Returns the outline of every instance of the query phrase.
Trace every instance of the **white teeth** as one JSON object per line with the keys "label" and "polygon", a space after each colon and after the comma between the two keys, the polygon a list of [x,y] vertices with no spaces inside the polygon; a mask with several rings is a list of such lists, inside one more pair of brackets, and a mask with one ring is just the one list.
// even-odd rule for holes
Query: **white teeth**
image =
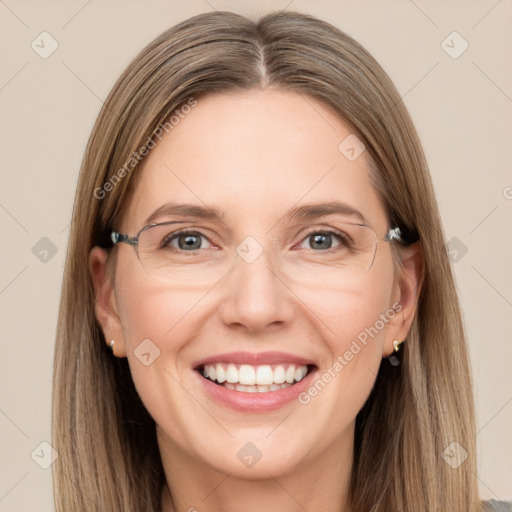
{"label": "white teeth", "polygon": [[235,365],[233,364],[228,364],[226,372],[226,381],[229,383],[237,383],[239,382],[239,378],[238,371]]}
{"label": "white teeth", "polygon": [[239,383],[243,385],[253,385],[256,383],[256,379],[255,370],[252,366],[248,365],[241,365],[239,371]]}
{"label": "white teeth", "polygon": [[261,366],[257,367],[256,376],[256,383],[259,385],[271,385],[274,381],[274,377],[272,369],[269,365],[264,365],[266,366]]}
{"label": "white teeth", "polygon": [[247,392],[262,392],[275,391],[299,382],[306,376],[308,369],[306,365],[298,366],[291,364],[285,370],[285,365],[279,364],[272,369],[272,365],[262,365],[257,367],[245,364],[238,366],[234,364],[218,363],[214,365],[206,364],[203,369],[203,375],[211,380],[223,385],[229,389]]}
{"label": "white teeth", "polygon": [[276,384],[280,384],[284,383],[286,379],[286,375],[284,367],[281,365],[279,365],[275,368],[274,373],[273,382]]}
{"label": "white teeth", "polygon": [[295,380],[298,382],[302,380],[306,374],[307,372],[307,367],[304,371],[304,367],[300,367],[296,369],[295,374]]}
{"label": "white teeth", "polygon": [[216,378],[217,382],[222,383],[225,381],[226,381],[226,373],[222,365],[218,364],[216,366]]}
{"label": "white teeth", "polygon": [[293,383],[295,376],[295,370],[296,370],[294,366],[290,366],[287,370],[285,375],[285,379],[287,383]]}
{"label": "white teeth", "polygon": [[239,384],[234,384],[224,383],[223,386],[229,389],[239,391],[251,393],[264,393],[270,391],[274,391],[288,387],[292,385],[287,383],[281,385],[273,384],[269,386],[251,385],[248,386]]}
{"label": "white teeth", "polygon": [[207,376],[211,379],[209,380],[216,380],[216,369],[213,365],[209,365],[211,366],[208,366]]}

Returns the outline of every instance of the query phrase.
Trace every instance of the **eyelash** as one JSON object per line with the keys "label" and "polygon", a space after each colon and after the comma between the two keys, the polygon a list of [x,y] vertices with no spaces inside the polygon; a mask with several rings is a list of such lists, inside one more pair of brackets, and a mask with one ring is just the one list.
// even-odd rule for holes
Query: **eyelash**
{"label": "eyelash", "polygon": [[[350,245],[350,241],[347,236],[340,232],[332,229],[317,229],[312,230],[305,234],[299,243],[294,246],[298,245],[314,234],[331,235],[337,238],[341,245]],[[162,248],[164,248],[166,244],[168,244],[182,235],[187,235],[187,234],[199,236],[205,238],[210,243],[212,243],[207,236],[197,231],[188,229],[184,229],[171,234],[162,241]],[[309,250],[320,253],[328,253],[336,251],[339,247],[331,248],[330,249],[320,250],[309,249]],[[191,251],[187,251],[180,249],[172,248],[179,252],[194,252],[197,250]]]}

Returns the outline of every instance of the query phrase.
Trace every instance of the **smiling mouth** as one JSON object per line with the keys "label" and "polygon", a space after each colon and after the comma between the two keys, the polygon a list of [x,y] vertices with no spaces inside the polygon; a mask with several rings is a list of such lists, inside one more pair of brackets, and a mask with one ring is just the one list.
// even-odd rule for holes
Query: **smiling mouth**
{"label": "smiling mouth", "polygon": [[316,365],[301,365],[288,363],[254,366],[245,364],[221,363],[199,365],[195,369],[203,378],[230,390],[249,393],[263,393],[277,391],[295,385],[316,369]]}

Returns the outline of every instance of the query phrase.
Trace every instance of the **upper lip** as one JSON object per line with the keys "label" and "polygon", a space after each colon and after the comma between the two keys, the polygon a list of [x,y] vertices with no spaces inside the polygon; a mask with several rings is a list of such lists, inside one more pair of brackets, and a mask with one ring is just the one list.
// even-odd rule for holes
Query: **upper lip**
{"label": "upper lip", "polygon": [[314,362],[305,358],[292,354],[275,351],[268,351],[259,353],[243,352],[234,352],[218,354],[204,358],[193,363],[193,368],[198,368],[207,364],[221,363],[246,364],[254,366],[284,363],[300,365],[314,365]]}

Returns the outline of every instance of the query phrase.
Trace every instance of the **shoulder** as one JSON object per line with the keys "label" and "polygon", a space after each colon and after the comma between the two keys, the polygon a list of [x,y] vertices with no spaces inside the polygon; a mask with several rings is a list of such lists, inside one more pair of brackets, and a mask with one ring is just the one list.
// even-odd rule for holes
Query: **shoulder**
{"label": "shoulder", "polygon": [[483,512],[512,512],[512,501],[502,501],[491,500],[487,501],[482,501]]}

